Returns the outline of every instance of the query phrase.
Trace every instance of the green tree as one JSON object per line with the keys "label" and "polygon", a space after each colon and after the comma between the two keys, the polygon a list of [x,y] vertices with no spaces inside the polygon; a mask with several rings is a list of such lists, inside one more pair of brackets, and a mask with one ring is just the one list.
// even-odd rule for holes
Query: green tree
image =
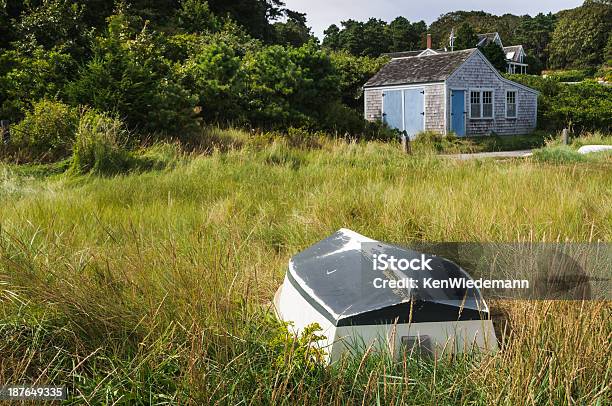
{"label": "green tree", "polygon": [[589,2],[580,7],[561,13],[549,44],[550,54],[550,64],[552,68],[586,67],[596,66],[604,62],[604,52],[612,27],[612,5]]}
{"label": "green tree", "polygon": [[241,59],[238,55],[237,50],[233,48],[231,44],[219,39],[208,44],[190,57],[185,66],[186,84],[197,96],[202,117],[208,122],[237,122],[244,117],[241,94],[243,82],[241,75]]}
{"label": "green tree", "polygon": [[217,17],[211,12],[207,2],[202,0],[182,0],[178,13],[178,22],[180,26],[188,32],[193,33],[201,33],[214,32],[219,30],[221,26],[221,23]]}
{"label": "green tree", "polygon": [[539,73],[548,64],[548,47],[555,25],[557,19],[555,15],[551,13],[546,14],[540,13],[533,17],[525,16],[516,31],[516,44],[522,44],[528,55],[528,62],[531,73]]}
{"label": "green tree", "polygon": [[181,86],[181,71],[173,64],[163,57],[163,50],[155,36],[144,30],[132,38],[127,16],[119,14],[111,17],[107,34],[96,39],[93,49],[93,57],[81,70],[76,80],[70,84],[67,91],[73,104],[87,104],[101,111],[105,111],[125,118],[130,130],[141,133],[178,133],[190,125],[195,99],[191,93]]}
{"label": "green tree", "polygon": [[326,108],[330,103],[338,100],[339,95],[338,80],[329,56],[320,50],[315,43],[312,41],[299,48],[276,46],[266,47],[245,57],[243,65],[246,87],[245,91],[246,113],[251,123],[263,127],[316,126],[317,119],[325,114]]}
{"label": "green tree", "polygon": [[282,17],[284,3],[280,0],[207,0],[211,10],[215,15],[223,18],[228,16],[246,29],[249,34],[256,38],[269,41],[274,39],[274,30],[270,23]]}
{"label": "green tree", "polygon": [[[499,33],[505,45],[511,45],[516,44],[515,33],[518,26],[524,17],[520,17],[512,14],[505,14],[501,16],[492,15],[483,11],[454,11],[442,15],[430,25],[428,32],[431,33],[434,44],[440,47],[449,47],[449,36],[451,31],[454,27],[456,33],[458,27],[464,23],[468,23],[476,33],[497,32]],[[472,43],[468,48],[474,47],[477,43]]]}
{"label": "green tree", "polygon": [[387,31],[391,41],[389,51],[393,52],[422,49],[421,39],[427,31],[427,26],[423,20],[415,23],[410,23],[410,21],[403,17],[396,17],[388,26]]}
{"label": "green tree", "polygon": [[479,48],[480,50],[497,70],[502,72],[506,70],[506,59],[505,54],[502,48],[497,44],[493,42]]}
{"label": "green tree", "polygon": [[62,98],[65,93],[65,89],[76,68],[75,60],[69,54],[56,50],[48,51],[39,46],[29,52],[18,50],[11,50],[0,53],[0,116],[16,121],[23,117],[26,111],[30,110],[32,103],[44,98]]}
{"label": "green tree", "polygon": [[469,23],[465,22],[458,28],[454,44],[454,50],[460,50],[474,48],[478,42],[478,38],[473,28]]}
{"label": "green tree", "polygon": [[15,35],[20,48],[32,50],[39,45],[48,50],[55,48],[65,50],[78,60],[86,58],[90,40],[89,31],[83,19],[83,5],[69,0],[49,0],[36,7],[30,7],[22,13],[21,17],[15,24]]}
{"label": "green tree", "polygon": [[409,20],[403,17],[398,17],[389,24],[388,29],[388,34],[391,40],[390,49],[393,52],[410,50],[414,43],[410,37],[412,33],[411,32],[412,27]]}
{"label": "green tree", "polygon": [[307,25],[306,14],[288,10],[284,10],[287,18],[285,22],[277,22],[273,24],[275,32],[275,38],[274,42],[278,44],[289,45],[296,47],[301,46],[311,40],[313,36],[310,29]]}
{"label": "green tree", "polygon": [[328,49],[336,51],[344,50],[342,48],[341,29],[337,25],[333,24],[327,28],[324,32],[323,46]]}
{"label": "green tree", "polygon": [[[341,21],[342,28],[341,29],[334,25],[330,26],[325,32],[325,37],[323,41],[324,47],[332,50],[345,51],[357,56],[365,56],[376,57],[391,50],[393,40],[389,34],[388,25],[382,20],[371,18],[366,23],[353,20]],[[396,36],[401,36],[401,33]]]}
{"label": "green tree", "polygon": [[343,104],[359,111],[363,111],[363,93],[362,88],[363,84],[379,70],[389,59],[382,57],[377,58],[365,57],[358,57],[343,51],[341,52],[333,52],[330,54],[331,60],[339,78],[339,84],[341,96],[341,100]]}

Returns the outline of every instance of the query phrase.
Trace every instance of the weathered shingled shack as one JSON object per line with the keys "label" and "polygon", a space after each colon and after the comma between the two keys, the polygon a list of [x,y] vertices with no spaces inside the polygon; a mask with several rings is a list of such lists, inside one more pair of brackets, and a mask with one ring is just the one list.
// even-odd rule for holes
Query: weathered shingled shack
{"label": "weathered shingled shack", "polygon": [[438,51],[427,49],[416,55],[412,53],[398,53],[375,75],[364,86],[365,119],[372,121],[382,120],[392,127],[404,131],[411,137],[422,131],[432,131],[444,134],[453,132],[459,136],[496,134],[505,135],[525,134],[534,130],[537,122],[537,91],[503,77],[477,48],[453,52]]}

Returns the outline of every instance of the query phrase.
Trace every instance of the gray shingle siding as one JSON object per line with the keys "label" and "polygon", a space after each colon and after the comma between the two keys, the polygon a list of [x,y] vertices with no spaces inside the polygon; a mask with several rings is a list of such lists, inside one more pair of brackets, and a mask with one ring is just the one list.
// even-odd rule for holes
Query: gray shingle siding
{"label": "gray shingle siding", "polygon": [[425,130],[441,133],[445,133],[444,112],[445,114],[444,97],[445,87],[444,83],[430,85],[425,88]]}
{"label": "gray shingle siding", "polygon": [[[465,109],[469,112],[469,90],[484,89],[492,89],[494,93],[494,119],[469,119],[469,113],[466,116],[466,125],[467,135],[486,135],[492,132],[503,135],[520,134],[529,133],[535,129],[537,121],[537,93],[531,92],[509,81],[503,80],[493,71],[480,53],[476,53],[463,64],[447,81],[447,102],[450,106],[450,89],[466,89]],[[505,112],[506,90],[516,90],[518,102],[516,119],[506,119]],[[451,118],[448,112],[447,121]]]}
{"label": "gray shingle siding", "polygon": [[382,90],[376,89],[365,89],[364,93],[365,105],[365,119],[371,121],[376,121],[382,119]]}
{"label": "gray shingle siding", "polygon": [[[537,118],[537,93],[513,82],[501,78],[480,52],[472,50],[467,58],[451,73],[441,81],[432,83],[412,84],[393,86],[387,85],[393,73],[393,81],[418,80],[418,75],[414,76],[419,70],[413,71],[416,60],[402,66],[407,69],[405,79],[402,75],[402,70],[397,66],[392,69],[377,75],[369,82],[370,86],[385,76],[387,80],[381,81],[382,85],[374,87],[364,87],[364,115],[367,120],[373,121],[382,119],[383,107],[383,89],[410,87],[419,87],[425,90],[425,129],[445,134],[450,127],[450,101],[452,89],[465,89],[466,123],[466,135],[486,135],[494,132],[501,135],[522,134],[529,133],[535,129]],[[494,119],[470,119],[469,111],[470,91],[476,89],[489,89],[494,91]],[[506,119],[506,90],[517,90],[517,117],[513,119]],[[427,56],[407,59],[413,59],[424,60],[432,57]],[[456,64],[461,58],[446,59]],[[430,60],[422,66],[431,66]]]}

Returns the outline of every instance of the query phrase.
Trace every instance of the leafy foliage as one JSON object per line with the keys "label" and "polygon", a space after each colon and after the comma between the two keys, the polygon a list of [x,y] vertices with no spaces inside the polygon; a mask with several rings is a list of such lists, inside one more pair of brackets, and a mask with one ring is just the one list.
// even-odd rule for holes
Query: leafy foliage
{"label": "leafy foliage", "polygon": [[216,15],[223,17],[229,16],[242,26],[254,37],[259,39],[268,40],[272,39],[274,30],[269,21],[275,21],[284,14],[285,10],[282,6],[285,4],[280,0],[207,0],[211,11]]}
{"label": "leafy foliage", "polygon": [[179,25],[188,32],[194,33],[217,32],[221,27],[221,20],[211,12],[207,2],[202,0],[182,0],[180,8],[177,14]]}
{"label": "leafy foliage", "polygon": [[80,71],[77,79],[70,85],[68,92],[73,103],[83,103],[100,110],[115,113],[125,118],[129,129],[144,132],[176,132],[188,125],[194,104],[194,100],[190,93],[182,87],[179,80],[180,74],[175,70],[175,66],[164,57],[155,35],[144,30],[133,37],[129,28],[129,21],[126,15],[120,14],[111,19],[107,35],[96,40],[93,51],[94,56]]}
{"label": "leafy foliage", "polygon": [[312,119],[319,117],[325,112],[327,102],[335,100],[339,95],[338,83],[330,57],[316,47],[315,43],[311,42],[299,48],[287,48],[280,46],[272,46],[246,55],[243,62],[243,69],[247,85],[245,92],[246,113],[251,123],[267,128],[278,126],[310,126],[314,124]]}
{"label": "leafy foliage", "polygon": [[566,11],[561,14],[552,35],[552,39],[549,45],[550,51],[550,61],[552,67],[582,67],[595,66],[604,62],[604,52],[612,27],[612,5],[592,2],[587,2],[582,6],[575,9]]}
{"label": "leafy foliage", "polygon": [[[498,32],[504,41],[512,44],[516,43],[515,38],[515,32],[518,26],[524,18],[528,18],[528,16],[522,17],[510,14],[505,14],[501,16],[492,15],[483,11],[454,11],[442,15],[430,25],[429,31],[435,44],[441,48],[448,47],[449,36],[452,29],[454,29],[456,35],[458,30],[464,23],[470,25],[476,33]],[[475,47],[476,42],[470,42],[464,46],[469,49]]]}
{"label": "leafy foliage", "polygon": [[461,50],[465,49],[474,48],[478,41],[476,33],[470,24],[466,22],[464,22],[457,31],[455,42],[454,41],[455,50]]}
{"label": "leafy foliage", "polygon": [[500,71],[505,71],[506,65],[506,59],[505,54],[502,48],[497,44],[492,42],[480,48],[481,51],[487,58],[496,69]]}
{"label": "leafy foliage", "polygon": [[510,79],[526,85],[540,91],[538,110],[538,125],[542,128],[556,130],[566,127],[570,128],[577,132],[593,130],[609,131],[612,127],[612,87],[589,80],[574,84],[559,83],[558,78],[552,77],[545,78],[528,75],[505,75]]}
{"label": "leafy foliage", "polygon": [[287,20],[284,22],[277,22],[273,24],[274,34],[273,42],[280,44],[298,47],[303,45],[314,38],[309,27],[306,25],[306,14],[293,11],[286,10]]}
{"label": "leafy foliage", "polygon": [[528,73],[533,73],[538,74],[547,66],[549,53],[547,48],[553,32],[557,18],[554,14],[550,13],[546,14],[540,13],[533,18],[528,16],[522,19],[521,23],[517,28],[515,40],[514,42],[523,45],[527,53]]}
{"label": "leafy foliage", "polygon": [[243,84],[239,51],[229,43],[220,39],[202,47],[185,62],[184,72],[187,85],[196,96],[201,110],[201,116],[208,122],[239,121],[244,114],[241,108],[242,100],[240,96]]}
{"label": "leafy foliage", "polygon": [[403,17],[398,17],[389,24],[379,19],[371,18],[366,23],[353,20],[348,20],[341,23],[342,29],[335,25],[331,25],[325,32],[323,46],[336,51],[344,51],[357,56],[377,57],[386,52],[404,51],[418,49],[422,49],[424,45],[424,39],[427,28],[426,24],[422,21],[411,23]]}
{"label": "leafy foliage", "polygon": [[41,47],[37,47],[30,52],[18,50],[10,50],[0,54],[0,116],[12,118],[16,122],[31,108],[32,103],[44,98],[61,98],[71,75],[75,70],[75,62],[70,55],[57,50],[47,51]]}
{"label": "leafy foliage", "polygon": [[38,7],[33,7],[19,19],[15,26],[16,34],[22,48],[33,49],[40,46],[47,50],[55,48],[69,53],[78,60],[84,58],[87,51],[89,39],[89,31],[85,26],[83,19],[83,12],[84,8],[81,4],[66,0],[50,0],[42,2]]}
{"label": "leafy foliage", "polygon": [[70,153],[74,139],[78,120],[78,116],[74,109],[60,102],[49,100],[42,100],[34,104],[32,110],[27,112],[24,119],[13,128],[11,140],[11,149],[15,150],[18,160],[50,162],[67,157]]}
{"label": "leafy foliage", "polygon": [[371,77],[388,61],[388,58],[380,57],[381,58],[361,57],[354,56],[347,52],[333,52],[329,55],[339,77],[339,85],[343,104],[349,107],[357,109],[363,107],[363,99],[362,86]]}

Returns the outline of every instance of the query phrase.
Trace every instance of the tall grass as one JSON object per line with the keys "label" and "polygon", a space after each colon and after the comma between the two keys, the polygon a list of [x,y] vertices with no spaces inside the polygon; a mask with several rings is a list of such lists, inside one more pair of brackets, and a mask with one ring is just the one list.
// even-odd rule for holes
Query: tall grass
{"label": "tall grass", "polygon": [[444,359],[437,362],[406,358],[398,362],[367,352],[330,367],[310,363],[303,350],[267,310],[291,255],[343,226],[386,241],[583,241],[612,241],[612,179],[609,165],[552,165],[527,161],[452,161],[429,156],[404,156],[394,147],[377,143],[355,144],[329,141],[316,150],[295,149],[278,139],[273,145],[256,148],[213,149],[209,155],[178,160],[169,169],[106,177],[27,177],[6,169],[0,183],[0,335],[0,382],[27,382],[67,384],[73,403],[308,404],[492,404],[597,404],[610,399],[611,346],[610,303],[579,303],[531,302],[495,305],[508,311],[511,329],[499,354]]}

